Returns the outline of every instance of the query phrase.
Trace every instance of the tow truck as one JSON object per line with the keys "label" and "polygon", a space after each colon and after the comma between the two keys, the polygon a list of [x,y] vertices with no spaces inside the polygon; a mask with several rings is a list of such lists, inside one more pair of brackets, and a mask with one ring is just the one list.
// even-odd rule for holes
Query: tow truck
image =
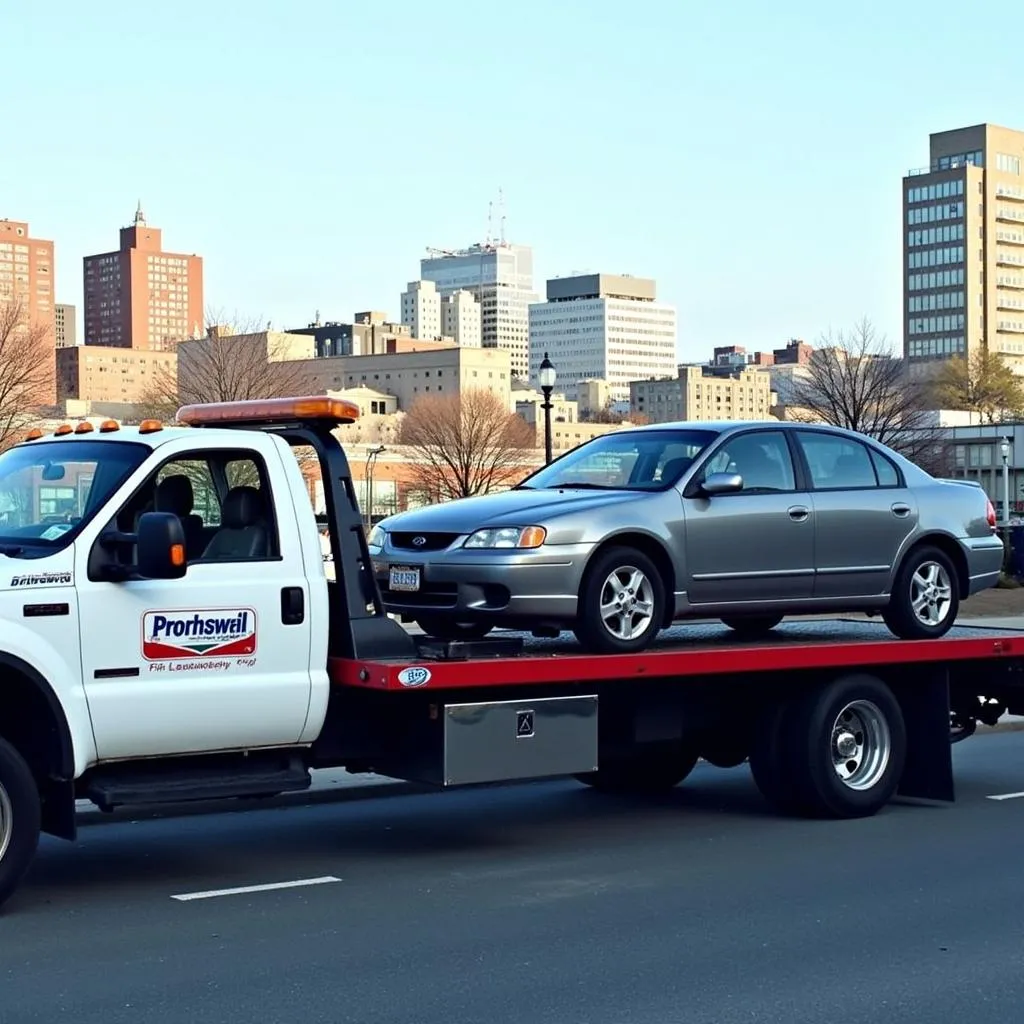
{"label": "tow truck", "polygon": [[[358,417],[358,407],[328,395],[186,406],[171,426],[149,419],[132,428],[112,421],[36,429],[0,458],[0,904],[17,890],[36,855],[41,832],[74,841],[78,799],[103,809],[270,795],[309,788],[311,771],[332,766],[446,788],[567,777],[604,792],[643,795],[682,783],[700,759],[723,768],[747,764],[762,795],[782,814],[838,818],[869,817],[898,795],[947,802],[955,800],[951,745],[1007,713],[1024,713],[1024,637],[958,627],[939,640],[899,641],[871,623],[795,621],[771,641],[737,642],[711,626],[669,630],[653,648],[639,654],[589,656],[570,643],[512,635],[457,642],[412,635],[386,613],[376,584],[349,465],[334,430]],[[322,477],[332,560],[326,563],[304,465]]]}

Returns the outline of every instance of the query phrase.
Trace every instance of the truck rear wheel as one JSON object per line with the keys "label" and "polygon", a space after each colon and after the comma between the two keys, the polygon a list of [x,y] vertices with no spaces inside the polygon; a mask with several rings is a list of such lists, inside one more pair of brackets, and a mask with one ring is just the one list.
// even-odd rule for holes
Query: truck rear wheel
{"label": "truck rear wheel", "polygon": [[852,818],[874,815],[889,802],[899,786],[906,757],[906,730],[900,706],[890,689],[879,678],[855,673],[813,689],[773,709],[765,719],[751,755],[751,769],[760,791],[780,810],[819,817]]}
{"label": "truck rear wheel", "polygon": [[686,747],[676,747],[667,750],[663,749],[642,753],[632,757],[611,760],[601,764],[598,771],[574,776],[577,780],[601,792],[624,794],[651,794],[671,790],[689,776],[698,761],[698,753]]}
{"label": "truck rear wheel", "polygon": [[30,769],[16,749],[5,740],[0,739],[0,906],[4,903],[18,887],[33,860],[39,842],[41,813],[39,793]]}

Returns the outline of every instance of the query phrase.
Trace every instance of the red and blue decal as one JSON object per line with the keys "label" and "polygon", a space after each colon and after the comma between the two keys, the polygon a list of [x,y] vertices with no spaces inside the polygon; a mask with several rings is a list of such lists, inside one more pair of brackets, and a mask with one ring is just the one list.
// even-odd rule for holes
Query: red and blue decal
{"label": "red and blue decal", "polygon": [[256,613],[252,608],[220,608],[146,612],[143,620],[142,653],[146,660],[173,660],[194,658],[231,657],[249,656],[255,653],[257,644]]}

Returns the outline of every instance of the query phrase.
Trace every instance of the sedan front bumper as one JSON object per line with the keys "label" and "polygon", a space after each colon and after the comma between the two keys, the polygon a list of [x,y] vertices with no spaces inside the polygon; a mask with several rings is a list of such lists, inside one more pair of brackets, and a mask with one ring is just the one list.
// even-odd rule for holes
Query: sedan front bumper
{"label": "sedan front bumper", "polygon": [[589,545],[561,545],[530,550],[477,549],[472,551],[462,548],[422,554],[405,550],[370,548],[373,569],[387,612],[409,618],[436,613],[465,615],[467,620],[484,619],[493,622],[567,623],[575,619],[579,588],[586,561],[594,546]]}

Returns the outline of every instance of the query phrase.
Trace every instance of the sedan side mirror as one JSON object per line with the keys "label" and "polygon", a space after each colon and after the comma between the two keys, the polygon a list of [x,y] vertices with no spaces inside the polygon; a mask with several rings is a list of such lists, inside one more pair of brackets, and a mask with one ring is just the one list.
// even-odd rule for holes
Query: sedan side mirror
{"label": "sedan side mirror", "polygon": [[712,473],[704,480],[701,486],[702,493],[709,496],[740,492],[744,487],[742,475],[736,473],[720,473]]}
{"label": "sedan side mirror", "polygon": [[137,527],[137,571],[139,576],[149,579],[177,579],[185,576],[187,569],[184,529],[179,518],[172,513],[148,512],[140,516]]}

